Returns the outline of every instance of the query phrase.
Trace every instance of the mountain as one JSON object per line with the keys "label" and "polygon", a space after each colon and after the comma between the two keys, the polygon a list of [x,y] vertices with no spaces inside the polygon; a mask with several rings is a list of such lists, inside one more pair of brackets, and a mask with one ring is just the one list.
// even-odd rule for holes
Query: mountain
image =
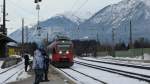
{"label": "mountain", "polygon": [[[46,38],[47,36],[47,32],[49,35],[49,40],[53,40],[51,39],[56,35],[60,33],[65,34],[71,37],[73,37],[74,31],[75,28],[76,30],[77,26],[78,24],[79,26],[81,20],[77,17],[72,15],[67,14],[69,15],[67,15],[59,14],[44,21],[40,22],[40,25],[41,29],[39,30],[38,31],[36,25],[31,28],[28,29],[28,37],[28,41],[31,42],[40,42],[40,40]],[[21,29],[19,29],[9,35],[12,38],[19,42],[23,41],[20,39],[22,39],[21,35],[22,35]],[[38,37],[39,31],[41,35],[39,36]],[[26,33],[25,31],[25,35],[26,35],[27,35]],[[27,37],[27,36],[25,36],[25,38]],[[19,38],[16,38],[17,37]]]}
{"label": "mountain", "polygon": [[[55,35],[60,33],[60,32],[65,34],[69,36],[73,39],[96,39],[100,40],[101,43],[112,43],[112,31],[114,28],[115,36],[115,41],[118,42],[124,42],[128,43],[129,41],[130,22],[131,20],[132,28],[132,35],[134,40],[139,38],[143,37],[147,39],[150,39],[150,35],[149,37],[150,31],[150,0],[123,0],[119,2],[120,3],[109,5],[107,6],[93,15],[93,16],[86,20],[83,20],[74,15],[70,13],[62,14],[57,15],[48,19],[45,21],[40,22],[40,26],[42,27],[41,32],[41,37],[37,36],[38,32],[36,29],[36,26],[33,26],[35,27],[29,29],[29,41],[39,41],[39,39],[44,38],[45,38],[47,34],[45,32],[46,30],[49,34],[49,39],[50,39]],[[17,38],[15,37],[21,35],[21,30],[17,30],[17,31],[11,34],[10,36],[18,41],[21,41],[21,37]]]}
{"label": "mountain", "polygon": [[115,38],[117,42],[121,41],[128,42],[129,36],[129,32],[130,20],[132,23],[132,25],[133,39],[137,39],[141,37],[147,38],[150,39],[149,35],[150,33],[150,0],[122,0],[122,1],[116,4],[111,5],[107,6],[101,10],[99,11],[86,21],[80,25],[81,31],[81,32],[84,31],[85,33],[85,29],[87,30],[84,36],[88,36],[89,35],[92,39],[92,37],[96,37],[96,33],[98,33],[98,34],[100,41],[107,42],[112,42],[112,30],[114,27],[115,31]]}

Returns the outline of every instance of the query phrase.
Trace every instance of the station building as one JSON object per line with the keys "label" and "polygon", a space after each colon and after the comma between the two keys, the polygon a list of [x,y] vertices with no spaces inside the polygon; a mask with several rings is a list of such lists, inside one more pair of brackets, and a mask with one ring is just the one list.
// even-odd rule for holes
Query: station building
{"label": "station building", "polygon": [[17,51],[17,47],[15,46],[7,46],[6,44],[10,43],[8,42],[12,42],[16,43],[16,41],[5,35],[1,33],[0,34],[0,58],[8,57],[10,55],[18,53],[15,51]]}
{"label": "station building", "polygon": [[8,56],[19,55],[21,55],[21,47],[19,47],[17,43],[11,42],[7,44],[7,50]]}

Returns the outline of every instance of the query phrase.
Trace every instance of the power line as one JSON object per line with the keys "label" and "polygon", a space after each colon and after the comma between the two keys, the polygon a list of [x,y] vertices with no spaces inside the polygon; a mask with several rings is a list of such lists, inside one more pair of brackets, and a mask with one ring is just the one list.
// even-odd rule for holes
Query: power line
{"label": "power line", "polygon": [[[27,13],[31,15],[35,16],[34,13],[24,8],[18,4],[11,0],[8,0],[12,3],[9,5],[11,5],[19,9],[21,9],[22,12]],[[9,3],[8,2],[8,4],[9,4]]]}
{"label": "power line", "polygon": [[78,1],[79,0],[75,0],[75,1],[72,6],[70,10],[74,10],[73,9],[76,5]]}
{"label": "power line", "polygon": [[[11,4],[12,5],[8,5],[14,7],[12,8],[11,12],[12,11],[16,10],[14,9],[13,8],[17,8],[18,7],[14,6]],[[21,16],[22,15],[19,11],[17,14],[17,15]]]}
{"label": "power line", "polygon": [[88,1],[89,0],[86,0],[82,5],[81,3],[81,7],[80,5],[75,12],[74,13],[74,14],[78,13],[78,12],[81,8],[85,6]]}

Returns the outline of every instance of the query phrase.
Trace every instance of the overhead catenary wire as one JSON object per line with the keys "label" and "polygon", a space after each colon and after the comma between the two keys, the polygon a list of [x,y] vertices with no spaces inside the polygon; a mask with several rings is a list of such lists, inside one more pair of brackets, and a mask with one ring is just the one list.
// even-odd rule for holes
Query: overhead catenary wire
{"label": "overhead catenary wire", "polygon": [[[35,18],[36,18],[35,15],[36,17],[35,13],[27,9],[16,3],[12,0],[8,0],[12,3],[7,3],[9,4],[13,7],[19,9],[21,12],[16,12],[20,15],[18,16],[23,16],[24,14],[22,12],[27,13],[25,14],[31,15],[27,17],[30,18],[31,16]],[[39,17],[44,18],[42,16]],[[14,10],[16,11],[15,8]]]}
{"label": "overhead catenary wire", "polygon": [[[80,9],[82,8],[87,4],[88,0],[85,0],[84,3],[83,3],[78,7],[77,8],[73,13],[73,9],[77,4],[79,0],[76,0],[71,8],[70,12],[71,11],[72,11],[72,15],[77,16],[75,14],[79,13]],[[79,34],[79,24],[77,28],[78,32]]]}
{"label": "overhead catenary wire", "polygon": [[[28,10],[17,3],[16,3],[12,0],[8,0],[12,3],[6,3],[9,4],[15,7],[16,8],[21,9],[19,10],[25,13],[30,15],[35,16],[34,13],[29,10]],[[17,13],[18,13],[18,12],[17,11]]]}
{"label": "overhead catenary wire", "polygon": [[[15,9],[13,9],[14,8],[15,8],[17,7],[12,5],[12,4],[8,6],[10,6],[12,7],[12,8],[11,12],[12,11],[15,11]],[[23,15],[19,12],[18,11],[17,15],[21,16]]]}
{"label": "overhead catenary wire", "polygon": [[72,6],[70,10],[71,11],[73,11],[73,9],[76,5],[78,1],[79,0],[75,0],[75,1]]}
{"label": "overhead catenary wire", "polygon": [[[12,0],[9,0],[10,3],[6,3],[14,8],[11,9],[15,11],[16,8],[18,11],[21,11],[16,13],[21,17],[23,17],[30,18],[32,15],[32,19],[33,17],[36,18],[35,15],[36,17],[35,13],[25,8]],[[29,16],[23,16],[27,14]],[[42,18],[42,17],[41,16],[41,18]]]}
{"label": "overhead catenary wire", "polygon": [[74,13],[75,14],[76,14],[80,11],[78,10],[82,10],[80,9],[82,8],[86,5],[89,0],[85,0],[84,3],[83,3],[78,7]]}

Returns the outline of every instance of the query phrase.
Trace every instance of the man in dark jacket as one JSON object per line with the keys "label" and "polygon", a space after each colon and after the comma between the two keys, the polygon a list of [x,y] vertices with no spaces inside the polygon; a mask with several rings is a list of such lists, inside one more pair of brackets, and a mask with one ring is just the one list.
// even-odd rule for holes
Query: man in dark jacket
{"label": "man in dark jacket", "polygon": [[26,53],[24,56],[24,58],[25,62],[24,60],[25,68],[26,73],[29,65],[29,57]]}
{"label": "man in dark jacket", "polygon": [[48,54],[47,56],[45,49],[44,51],[43,49],[42,54],[44,57],[44,74],[43,72],[44,77],[44,81],[50,81],[48,79],[48,75],[49,63],[49,59]]}

